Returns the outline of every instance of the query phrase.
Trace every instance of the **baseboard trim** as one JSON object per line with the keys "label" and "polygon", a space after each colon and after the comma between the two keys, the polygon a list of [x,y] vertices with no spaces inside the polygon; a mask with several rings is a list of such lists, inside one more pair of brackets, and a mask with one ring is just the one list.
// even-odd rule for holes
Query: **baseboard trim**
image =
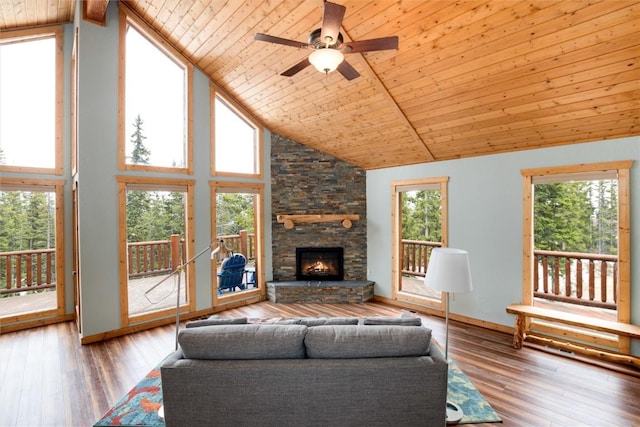
{"label": "baseboard trim", "polygon": [[71,321],[75,319],[75,314],[65,314],[67,315],[49,317],[14,323],[8,325],[4,325],[0,326],[0,334],[10,333],[33,328]]}
{"label": "baseboard trim", "polygon": [[[453,313],[449,313],[449,318],[456,321],[467,324],[504,333],[509,334],[514,334],[514,328],[496,323],[457,314]],[[415,303],[405,301],[401,301],[376,295],[375,294],[374,301],[380,302],[408,309],[422,313],[439,317],[445,317],[445,313],[443,311],[435,309],[431,307],[425,306]]]}
{"label": "baseboard trim", "polygon": [[[171,316],[165,318],[159,319],[104,332],[97,334],[85,336],[81,336],[80,340],[83,345],[93,343],[150,329],[171,324],[175,324],[175,317]],[[230,302],[226,304],[213,307],[188,313],[181,313],[180,320],[185,321],[209,316],[213,314],[227,310],[260,302],[265,300],[264,296],[260,295],[255,297]]]}

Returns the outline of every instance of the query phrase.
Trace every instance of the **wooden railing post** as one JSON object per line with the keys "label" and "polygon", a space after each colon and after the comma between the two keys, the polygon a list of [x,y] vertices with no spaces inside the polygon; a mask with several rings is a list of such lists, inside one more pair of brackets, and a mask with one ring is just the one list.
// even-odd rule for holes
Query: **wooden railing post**
{"label": "wooden railing post", "polygon": [[240,253],[244,254],[247,258],[249,257],[249,253],[247,251],[248,248],[247,243],[247,234],[248,234],[246,230],[242,230],[239,232],[240,240]]}
{"label": "wooden railing post", "polygon": [[[616,310],[617,305],[617,288],[616,290],[618,257],[615,255],[584,253],[565,252],[544,250],[535,250],[533,262],[534,266],[534,281],[533,286],[534,297],[574,304],[597,307]],[[564,276],[564,281],[560,280],[560,275]],[[575,278],[571,276],[575,273]],[[564,285],[564,290],[560,287]]]}
{"label": "wooden railing post", "polygon": [[172,271],[175,271],[181,263],[180,250],[180,236],[176,234],[170,236],[171,256],[171,267]]}

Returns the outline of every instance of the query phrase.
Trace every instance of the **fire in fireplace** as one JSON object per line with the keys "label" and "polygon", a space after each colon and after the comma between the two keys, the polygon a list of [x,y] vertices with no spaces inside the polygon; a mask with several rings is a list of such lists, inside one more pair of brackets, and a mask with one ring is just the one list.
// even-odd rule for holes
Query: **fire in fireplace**
{"label": "fire in fireplace", "polygon": [[319,281],[342,281],[344,278],[343,264],[344,262],[343,247],[304,247],[302,248],[296,248],[296,280]]}

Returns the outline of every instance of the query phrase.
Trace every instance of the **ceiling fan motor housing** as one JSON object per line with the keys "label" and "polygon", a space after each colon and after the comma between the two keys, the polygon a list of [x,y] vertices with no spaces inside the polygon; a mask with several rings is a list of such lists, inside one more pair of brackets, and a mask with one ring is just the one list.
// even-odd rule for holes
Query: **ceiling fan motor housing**
{"label": "ceiling fan motor housing", "polygon": [[[308,44],[313,45],[315,49],[323,48],[327,47],[326,44],[321,38],[321,28],[318,28],[309,34],[308,39]],[[342,33],[338,33],[338,40],[334,43],[329,45],[328,47],[336,49],[343,43],[343,37]]]}

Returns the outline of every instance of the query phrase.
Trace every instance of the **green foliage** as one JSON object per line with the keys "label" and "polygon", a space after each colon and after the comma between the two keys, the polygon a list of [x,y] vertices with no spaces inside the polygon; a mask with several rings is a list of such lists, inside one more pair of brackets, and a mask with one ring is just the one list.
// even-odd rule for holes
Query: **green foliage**
{"label": "green foliage", "polygon": [[402,239],[410,240],[441,242],[441,235],[442,219],[440,190],[421,190],[423,191],[401,193],[402,201]]}
{"label": "green foliage", "polygon": [[[127,193],[126,210],[127,214],[127,240],[130,242],[140,242],[153,240],[149,238],[151,234],[150,225],[148,222],[148,215],[151,209],[151,196],[149,192],[137,190],[129,190]],[[167,235],[164,240],[168,239]]]}
{"label": "green foliage", "polygon": [[253,194],[233,193],[218,193],[216,200],[216,212],[217,216],[216,221],[217,227],[216,234],[220,236],[222,235],[237,234],[241,231],[245,230],[250,233],[255,232],[255,216],[254,201],[255,197]]}
{"label": "green foliage", "polygon": [[604,181],[584,181],[542,184],[536,184],[534,194],[534,240],[536,249],[558,251],[607,254],[616,253],[617,243],[617,188],[614,181]]}
{"label": "green foliage", "polygon": [[31,192],[9,191],[0,193],[0,252],[39,249],[46,249],[55,247],[55,198],[51,192]]}
{"label": "green foliage", "polygon": [[135,130],[131,137],[131,141],[133,144],[133,148],[131,158],[131,164],[141,164],[148,165],[151,152],[144,145],[144,139],[147,139],[143,134],[142,126],[143,122],[140,115],[138,114],[134,122],[134,126]]}
{"label": "green foliage", "polygon": [[185,221],[185,202],[184,193],[174,192],[128,190],[127,195],[127,234],[129,242],[142,242],[162,240],[169,240],[171,235],[176,234],[184,237]]}
{"label": "green foliage", "polygon": [[593,227],[592,238],[592,247],[595,252],[601,254],[617,254],[618,246],[618,235],[617,228],[618,224],[617,205],[618,201],[617,190],[617,181],[613,180],[607,181],[604,180],[595,182],[591,190],[596,193],[597,205]]}

